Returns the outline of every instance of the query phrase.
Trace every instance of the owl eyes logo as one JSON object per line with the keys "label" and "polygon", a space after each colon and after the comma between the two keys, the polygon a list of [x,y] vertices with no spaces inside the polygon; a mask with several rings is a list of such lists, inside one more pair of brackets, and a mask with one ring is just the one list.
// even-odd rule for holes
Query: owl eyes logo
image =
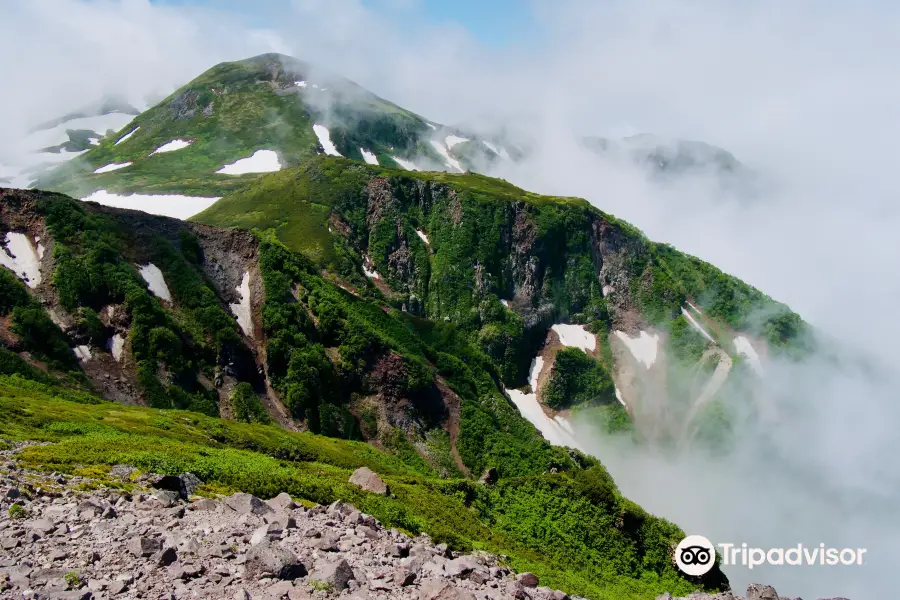
{"label": "owl eyes logo", "polygon": [[675,561],[679,569],[687,575],[700,576],[710,571],[715,563],[715,553],[713,544],[704,536],[690,535],[683,539],[675,549]]}

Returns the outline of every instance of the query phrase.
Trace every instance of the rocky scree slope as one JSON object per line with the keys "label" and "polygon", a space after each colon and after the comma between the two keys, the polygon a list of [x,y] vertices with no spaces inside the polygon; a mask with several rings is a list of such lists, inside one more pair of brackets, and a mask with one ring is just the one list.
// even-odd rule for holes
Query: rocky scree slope
{"label": "rocky scree slope", "polygon": [[[333,597],[437,600],[503,599],[566,600],[569,595],[540,586],[538,578],[531,573],[514,574],[493,554],[458,554],[424,536],[412,537],[382,526],[377,520],[342,502],[305,508],[283,493],[265,502],[249,494],[240,493],[213,499],[193,496],[199,480],[190,473],[179,476],[134,475],[134,468],[120,464],[112,471],[123,481],[135,481],[129,492],[101,486],[92,490],[94,482],[83,477],[40,473],[18,467],[12,450],[3,455],[0,507],[5,514],[0,518],[0,598],[166,598],[305,599]],[[376,493],[385,493],[383,481],[373,472],[361,469],[351,480]]]}
{"label": "rocky scree slope", "polygon": [[110,193],[175,194],[217,197],[258,177],[260,173],[298,164],[317,154],[339,155],[360,161],[414,169],[465,170],[477,162],[486,165],[501,159],[499,150],[491,150],[472,135],[434,123],[382,99],[354,83],[293,58],[276,54],[267,54],[240,61],[219,64],[197,77],[87,152],[36,181],[33,187],[62,192],[82,198],[100,189]]}
{"label": "rocky scree slope", "polygon": [[812,350],[812,332],[799,316],[759,291],[703,261],[648,240],[641,232],[579,199],[538,196],[501,181],[475,174],[409,173],[332,158],[319,158],[293,169],[270,175],[223,199],[193,219],[210,225],[247,227],[265,231],[318,265],[353,293],[363,297],[375,287],[395,308],[430,321],[449,325],[491,359],[505,388],[530,390],[540,399],[554,371],[554,354],[567,345],[553,326],[577,326],[568,333],[585,338],[582,348],[595,362],[582,363],[571,377],[582,381],[557,381],[543,411],[571,409],[573,404],[613,405],[613,422],[621,422],[616,405],[622,406],[647,435],[665,441],[707,437],[717,445],[727,434],[729,404],[756,405],[755,385],[764,375],[767,356],[796,360]]}

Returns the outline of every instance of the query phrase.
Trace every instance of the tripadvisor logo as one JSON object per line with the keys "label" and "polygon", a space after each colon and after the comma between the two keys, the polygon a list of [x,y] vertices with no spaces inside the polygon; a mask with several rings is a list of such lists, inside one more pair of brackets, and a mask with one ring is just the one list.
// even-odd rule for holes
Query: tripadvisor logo
{"label": "tripadvisor logo", "polygon": [[[764,549],[748,547],[746,543],[740,544],[720,543],[724,566],[741,565],[750,569],[762,565],[788,566],[817,565],[827,566],[844,565],[862,565],[867,550],[863,548],[830,548],[822,544],[810,547],[799,544],[793,547]],[[710,571],[715,564],[716,558],[715,547],[705,536],[691,535],[683,539],[675,549],[675,563],[683,573],[692,576],[701,576]]]}
{"label": "tripadvisor logo", "polygon": [[675,550],[675,562],[679,569],[687,575],[700,576],[710,571],[714,566],[716,556],[714,546],[706,537],[698,535],[689,535],[680,542]]}

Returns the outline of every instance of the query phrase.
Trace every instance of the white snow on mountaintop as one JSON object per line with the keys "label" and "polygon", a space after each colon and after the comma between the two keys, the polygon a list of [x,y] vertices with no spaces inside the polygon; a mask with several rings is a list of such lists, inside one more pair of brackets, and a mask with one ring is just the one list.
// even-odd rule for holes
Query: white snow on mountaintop
{"label": "white snow on mountaintop", "polygon": [[109,172],[124,168],[129,166],[133,164],[132,162],[127,162],[123,163],[114,163],[108,164],[98,168],[93,171],[94,174],[100,174]]}
{"label": "white snow on mountaintop", "polygon": [[148,285],[149,291],[158,297],[166,301],[171,302],[172,298],[168,287],[161,271],[156,265],[150,263],[139,268],[139,273]]}
{"label": "white snow on mountaintop", "polygon": [[626,333],[622,331],[616,330],[615,334],[624,343],[636,360],[644,364],[649,369],[655,362],[657,355],[659,335],[657,334],[650,335],[645,331],[641,331],[638,337],[632,338]]}
{"label": "white snow on mountaintop", "polygon": [[26,235],[18,232],[7,232],[5,236],[5,243],[0,243],[0,265],[10,269],[32,289],[41,283],[40,259],[33,245]]}
{"label": "white snow on mountaintop", "polygon": [[596,348],[596,337],[585,329],[583,325],[559,324],[554,324],[551,328],[559,337],[562,344],[568,347],[577,347],[587,351],[594,351]]}
{"label": "white snow on mountaintop", "polygon": [[466,142],[471,141],[467,138],[465,138],[454,135],[450,135],[445,138],[445,142],[448,149],[452,149],[455,145]]}
{"label": "white snow on mountaintop", "polygon": [[305,81],[295,81],[295,85],[298,87],[304,88],[307,87],[307,82]]}
{"label": "white snow on mountaintop", "polygon": [[366,163],[374,165],[378,165],[379,163],[377,158],[375,154],[364,149],[360,147],[360,151]]}
{"label": "white snow on mountaintop", "polygon": [[313,129],[318,139],[320,144],[327,155],[336,156],[342,156],[337,150],[331,139],[329,130],[325,127],[319,124],[313,125]]}
{"label": "white snow on mountaintop", "polygon": [[279,171],[282,167],[276,152],[271,150],[257,150],[252,156],[237,160],[233,163],[224,166],[215,173],[219,174],[236,175],[240,175],[252,173],[262,173]]}
{"label": "white snow on mountaintop", "polygon": [[399,158],[395,156],[390,157],[399,165],[405,169],[411,171],[419,171],[420,169],[414,165],[411,161],[407,161],[403,159]]}
{"label": "white snow on mountaintop", "polygon": [[118,145],[124,142],[140,129],[140,125],[134,129],[120,138],[119,139],[114,145]]}
{"label": "white snow on mountaintop", "polygon": [[141,194],[121,195],[109,193],[104,190],[99,190],[82,199],[82,201],[92,201],[107,206],[119,208],[137,210],[152,214],[171,217],[184,220],[204,210],[217,201],[220,197],[200,197],[177,195],[145,195]]}
{"label": "white snow on mountaintop", "polygon": [[464,170],[458,161],[452,157],[450,155],[448,151],[440,141],[432,140],[431,143],[435,149],[445,160],[447,166],[460,172],[464,172]]}
{"label": "white snow on mountaintop", "polygon": [[161,146],[152,152],[151,151],[151,155],[161,153],[176,151],[187,147],[193,142],[187,140],[175,139]]}

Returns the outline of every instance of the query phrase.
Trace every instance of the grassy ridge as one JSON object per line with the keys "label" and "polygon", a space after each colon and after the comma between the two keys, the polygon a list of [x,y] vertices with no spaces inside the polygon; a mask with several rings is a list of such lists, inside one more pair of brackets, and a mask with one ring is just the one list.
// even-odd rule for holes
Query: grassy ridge
{"label": "grassy ridge", "polygon": [[[670,550],[684,534],[675,525],[649,515],[621,496],[605,470],[599,465],[571,472],[508,479],[491,488],[468,481],[426,478],[398,459],[364,444],[307,434],[290,433],[273,426],[241,424],[178,411],[163,411],[105,403],[80,404],[60,399],[52,387],[0,375],[0,412],[6,416],[0,426],[0,437],[9,440],[34,439],[55,443],[24,449],[22,458],[26,467],[103,477],[112,465],[125,462],[145,471],[176,474],[188,470],[203,478],[207,493],[240,490],[268,497],[285,490],[300,499],[324,504],[342,498],[390,525],[412,532],[424,532],[459,549],[479,548],[508,556],[512,567],[537,573],[544,584],[595,599],[647,598],[668,591],[682,596],[697,587],[679,576],[668,558]],[[365,465],[383,475],[394,495],[383,497],[366,494],[346,482],[352,469]]]}

